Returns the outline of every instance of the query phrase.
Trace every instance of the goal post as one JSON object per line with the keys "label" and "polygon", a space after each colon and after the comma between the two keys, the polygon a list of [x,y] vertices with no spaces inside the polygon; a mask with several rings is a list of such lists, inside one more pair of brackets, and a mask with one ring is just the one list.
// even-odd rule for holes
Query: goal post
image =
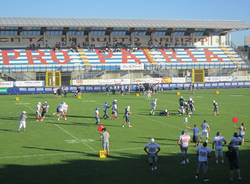
{"label": "goal post", "polygon": [[59,71],[55,71],[57,72],[46,72],[46,86],[49,87],[60,87],[61,85],[61,72]]}
{"label": "goal post", "polygon": [[192,83],[204,83],[205,81],[205,73],[204,69],[192,69]]}

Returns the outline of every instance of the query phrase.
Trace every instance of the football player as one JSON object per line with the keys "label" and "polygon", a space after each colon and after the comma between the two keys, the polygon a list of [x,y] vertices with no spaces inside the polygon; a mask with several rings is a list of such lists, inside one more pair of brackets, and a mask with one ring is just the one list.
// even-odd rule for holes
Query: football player
{"label": "football player", "polygon": [[130,106],[128,106],[125,108],[124,119],[125,117],[125,123],[123,123],[122,126],[123,127],[125,127],[125,124],[126,122],[127,123],[129,128],[133,126],[131,125],[130,120],[130,114],[131,114],[130,110]]}
{"label": "football player", "polygon": [[190,135],[186,134],[185,131],[182,131],[181,135],[179,137],[177,144],[180,146],[181,152],[183,156],[183,162],[182,160],[181,164],[185,164],[189,163],[189,161],[187,153],[188,148],[190,140]]}
{"label": "football player", "polygon": [[220,135],[222,134],[219,132],[217,132],[215,137],[213,138],[213,142],[212,146],[213,150],[215,146],[215,154],[216,160],[216,164],[218,164],[218,157],[221,157],[221,161],[222,165],[224,163],[223,152],[223,147],[226,143],[226,141],[224,137]]}
{"label": "football player", "polygon": [[67,105],[64,101],[62,108],[63,108],[63,114],[64,120],[67,120],[66,116],[68,111],[68,103]]}
{"label": "football player", "polygon": [[208,142],[210,132],[210,128],[206,120],[204,120],[204,121],[201,125],[202,130],[200,138],[201,141],[203,137],[206,136],[206,142]]}
{"label": "football player", "polygon": [[155,112],[157,104],[157,99],[156,98],[152,100],[154,101],[151,102],[151,109],[150,114],[153,115],[155,114]]}
{"label": "football player", "polygon": [[147,154],[148,156],[148,160],[150,165],[152,169],[152,171],[153,171],[157,170],[158,160],[158,154],[160,150],[160,148],[159,144],[155,143],[155,142],[154,138],[151,138],[149,143],[146,144],[144,148],[144,150]]}
{"label": "football player", "polygon": [[41,113],[41,102],[38,102],[36,106],[36,121],[41,120],[42,120]]}
{"label": "football player", "polygon": [[41,113],[42,118],[41,120],[42,122],[45,118],[47,111],[48,113],[49,104],[48,106],[47,101],[45,101],[43,105],[42,103],[42,115]]}
{"label": "football player", "polygon": [[94,116],[96,120],[96,124],[99,124],[100,122],[99,111],[99,107],[96,107],[95,111],[94,112]]}

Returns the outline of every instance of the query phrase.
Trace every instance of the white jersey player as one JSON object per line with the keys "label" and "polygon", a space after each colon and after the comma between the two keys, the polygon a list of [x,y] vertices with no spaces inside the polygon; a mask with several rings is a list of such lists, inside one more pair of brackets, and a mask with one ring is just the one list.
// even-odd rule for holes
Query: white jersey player
{"label": "white jersey player", "polygon": [[155,112],[157,104],[157,99],[153,99],[153,101],[151,103],[151,109],[150,114],[153,115],[155,114]]}
{"label": "white jersey player", "polygon": [[180,146],[181,152],[183,156],[184,160],[183,158],[183,161],[180,163],[183,164],[189,163],[189,161],[187,153],[188,148],[191,137],[190,139],[190,135],[186,134],[185,131],[182,131],[181,135],[179,137],[178,143]]}
{"label": "white jersey player", "polygon": [[148,155],[148,159],[149,163],[152,168],[152,171],[157,170],[157,165],[158,157],[157,153],[158,154],[160,150],[160,148],[159,144],[155,143],[155,142],[154,138],[151,138],[149,143],[146,144],[144,148],[144,150]]}
{"label": "white jersey player", "polygon": [[118,114],[118,109],[117,100],[114,100],[112,106],[112,116],[113,114],[112,119],[116,119]]}
{"label": "white jersey player", "polygon": [[61,116],[62,118],[63,112],[63,106],[64,102],[63,102],[59,104],[57,108],[57,112],[58,120],[60,120]]}
{"label": "white jersey player", "polygon": [[151,98],[152,91],[150,90],[147,91],[147,97],[149,101]]}
{"label": "white jersey player", "polygon": [[217,132],[215,137],[213,138],[213,142],[212,146],[213,150],[215,146],[215,152],[216,162],[218,165],[218,157],[221,157],[221,162],[224,163],[223,152],[223,147],[226,143],[226,141],[224,137],[222,136],[221,136],[220,132]]}
{"label": "white jersey player", "polygon": [[202,168],[204,175],[204,181],[207,182],[208,180],[207,174],[208,168],[208,159],[210,156],[211,150],[208,146],[207,148],[207,143],[205,142],[204,141],[203,146],[198,146],[197,149],[198,161],[198,165],[195,178],[198,179],[199,177],[199,173],[201,168]]}
{"label": "white jersey player", "polygon": [[19,125],[18,130],[19,133],[21,129],[23,126],[24,131],[26,131],[26,122],[27,116],[25,111],[23,111],[20,117]]}
{"label": "white jersey player", "polygon": [[205,135],[206,137],[206,142],[208,142],[210,130],[210,128],[207,122],[206,121],[205,119],[201,126],[202,130],[200,138],[200,142]]}
{"label": "white jersey player", "polygon": [[41,118],[41,102],[37,102],[39,103],[36,105],[36,121],[41,120],[42,116]]}
{"label": "white jersey player", "polygon": [[68,103],[67,105],[64,101],[63,105],[62,109],[63,107],[63,116],[65,120],[67,120],[66,116],[68,111]]}
{"label": "white jersey player", "polygon": [[99,108],[97,106],[94,112],[94,116],[96,120],[96,124],[100,123],[99,110]]}

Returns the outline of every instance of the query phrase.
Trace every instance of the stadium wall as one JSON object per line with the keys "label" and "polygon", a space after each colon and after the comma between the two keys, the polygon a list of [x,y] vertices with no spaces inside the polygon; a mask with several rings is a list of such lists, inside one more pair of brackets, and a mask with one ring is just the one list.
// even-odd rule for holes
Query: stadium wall
{"label": "stadium wall", "polygon": [[[52,87],[24,87],[20,88],[0,88],[0,95],[6,95],[37,94],[52,94],[54,88]],[[194,84],[194,88],[197,89],[221,88],[233,88],[250,87],[250,81],[245,81],[243,82],[220,82],[206,83],[202,83]],[[169,84],[160,84],[159,88],[161,89],[159,90],[176,90],[189,89],[190,85],[191,84],[185,83],[173,83]],[[106,90],[106,86],[102,85],[96,86],[91,85],[93,86],[80,86],[81,90],[84,92],[105,92]],[[66,87],[68,93],[72,93],[76,91],[77,87],[69,86]],[[136,85],[130,85],[130,90],[132,91],[136,91]],[[115,85],[115,90],[119,92],[119,86],[121,85]]]}

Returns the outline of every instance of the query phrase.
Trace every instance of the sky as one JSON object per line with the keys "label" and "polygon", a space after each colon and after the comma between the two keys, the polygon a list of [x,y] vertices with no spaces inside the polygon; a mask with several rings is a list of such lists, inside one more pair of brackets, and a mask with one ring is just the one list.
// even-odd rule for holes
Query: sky
{"label": "sky", "polygon": [[[167,19],[216,20],[241,20],[250,23],[250,0],[86,0],[13,0],[0,0],[0,17],[49,17],[72,18],[119,18],[160,19]],[[246,31],[238,31],[232,34],[233,43],[237,45],[244,45],[244,36],[250,36],[250,30]]]}

